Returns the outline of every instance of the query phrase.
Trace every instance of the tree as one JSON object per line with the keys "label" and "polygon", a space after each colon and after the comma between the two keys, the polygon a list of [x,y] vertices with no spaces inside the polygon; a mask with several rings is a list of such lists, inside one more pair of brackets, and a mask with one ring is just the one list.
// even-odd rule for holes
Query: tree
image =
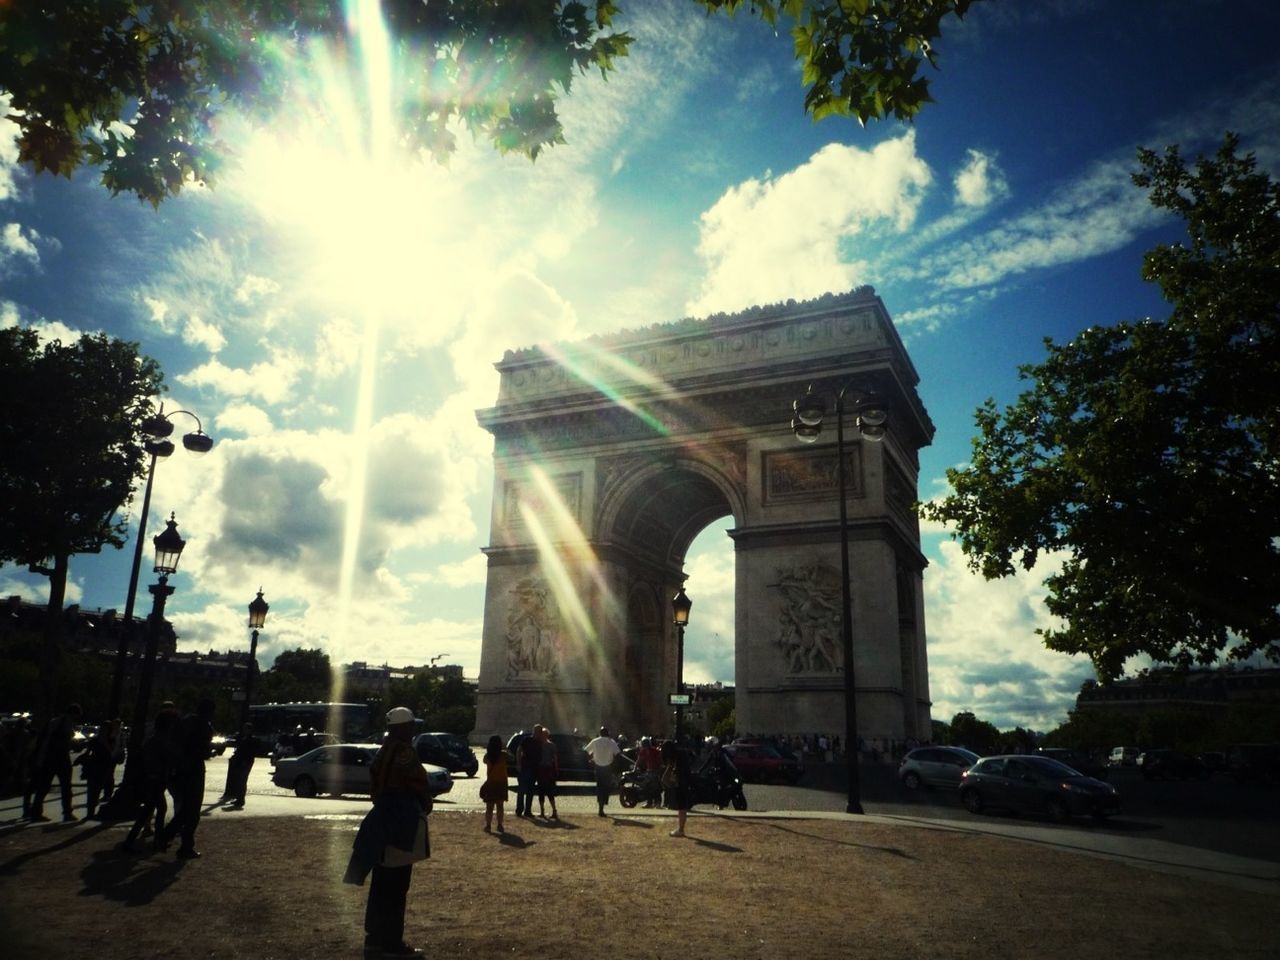
{"label": "tree", "polygon": [[322,650],[301,648],[284,651],[277,655],[271,668],[262,675],[260,697],[265,702],[326,701],[330,699],[333,685],[333,673],[329,655]]}
{"label": "tree", "polygon": [[59,628],[71,555],[99,552],[104,546],[121,547],[126,540],[127,522],[118,512],[131,500],[134,483],[142,477],[147,456],[139,426],[162,389],[162,375],[155,361],[138,353],[138,345],[101,335],[85,335],[69,347],[56,340],[41,347],[37,333],[27,327],[0,329],[0,463],[0,562],[17,562],[49,577],[50,586],[41,674],[47,707],[56,690]]}
{"label": "tree", "polygon": [[978,719],[971,711],[963,711],[956,714],[949,725],[948,742],[953,745],[961,746],[981,755],[989,755],[995,753],[1000,741],[1000,732],[992,723]]}
{"label": "tree", "polygon": [[1280,660],[1280,188],[1256,168],[1254,155],[1237,156],[1238,139],[1229,133],[1216,156],[1187,167],[1175,145],[1162,156],[1142,149],[1134,183],[1149,190],[1152,204],[1183,219],[1190,242],[1157,246],[1144,257],[1142,276],[1158,285],[1172,309],[1167,319],[1089,328],[1068,344],[1046,343],[1048,359],[1020,370],[1032,387],[1001,412],[990,398],[979,410],[971,464],[947,472],[953,493],[920,509],[923,517],[951,524],[972,568],[993,580],[1033,566],[1042,552],[1065,552],[1062,571],[1047,578],[1047,606],[1065,625],[1039,631],[1051,649],[1089,655],[1101,679],[1114,680],[1135,655],[1183,667],[1256,654]]}
{"label": "tree", "polygon": [[[227,151],[215,132],[219,115],[229,107],[265,116],[290,101],[295,80],[290,65],[311,41],[328,41],[344,48],[354,45],[343,0],[185,0],[61,0],[0,4],[0,88],[11,96],[11,119],[19,126],[20,159],[35,169],[69,176],[83,165],[102,169],[102,182],[114,195],[125,191],[155,205],[190,183],[212,183]],[[633,38],[612,28],[620,7],[605,0],[380,0],[397,62],[407,65],[398,77],[398,129],[403,145],[444,159],[454,150],[454,127],[461,124],[499,149],[535,158],[544,148],[564,141],[556,103],[578,73],[597,68],[606,78]],[[804,107],[818,119],[830,114],[910,119],[928,99],[928,81],[917,76],[924,59],[936,66],[934,44],[946,16],[963,15],[974,0],[756,0],[744,6],[773,26],[782,17],[796,21],[793,37],[808,89]],[[693,0],[711,12],[741,10],[743,0]]]}

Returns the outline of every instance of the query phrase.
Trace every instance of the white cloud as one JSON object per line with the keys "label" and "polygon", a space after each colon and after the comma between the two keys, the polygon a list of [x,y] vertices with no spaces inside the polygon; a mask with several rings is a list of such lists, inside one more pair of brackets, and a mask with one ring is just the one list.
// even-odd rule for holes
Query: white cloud
{"label": "white cloud", "polygon": [[462,561],[441,564],[431,569],[411,573],[407,578],[410,582],[419,584],[440,583],[452,588],[483,585],[487,582],[488,568],[488,559],[482,554],[479,553]]}
{"label": "white cloud", "polygon": [[281,404],[289,399],[302,369],[302,364],[296,356],[277,352],[268,360],[253,364],[251,368],[231,368],[215,358],[175,378],[177,382],[192,388],[209,388],[226,395],[238,397],[256,397],[268,404]]}
{"label": "white cloud", "polygon": [[[49,582],[46,577],[28,572],[25,567],[0,564],[0,598],[18,596],[30,603],[47,603],[49,598]],[[83,585],[68,576],[65,595],[65,604],[73,604],[80,603],[83,596]]]}
{"label": "white cloud", "polygon": [[840,144],[828,144],[796,169],[780,176],[749,180],[727,191],[701,218],[698,252],[707,269],[699,296],[688,305],[689,313],[701,314],[849,289],[856,285],[861,267],[846,256],[842,245],[865,232],[903,232],[912,224],[925,189],[933,179],[928,166],[916,154],[914,131],[885,141],[868,151]]}
{"label": "white cloud", "polygon": [[995,158],[974,149],[969,149],[966,165],[954,177],[955,201],[958,205],[966,207],[985,207],[1007,196],[1009,191],[1006,178],[996,163]]}
{"label": "white cloud", "polygon": [[18,125],[8,118],[11,105],[11,97],[5,93],[0,93],[0,201],[15,199],[18,193],[17,183],[20,169],[17,139],[20,131]]}
{"label": "white cloud", "polygon": [[11,222],[6,224],[0,234],[0,254],[5,260],[14,257],[23,257],[34,263],[38,262],[39,256],[35,241],[40,235],[29,227],[24,234],[21,224]]}
{"label": "white cloud", "polygon": [[246,274],[233,296],[237,303],[246,304],[252,303],[267,296],[277,293],[281,290],[281,285],[272,279],[251,274]]}
{"label": "white cloud", "polygon": [[1043,556],[1031,571],[992,582],[969,570],[958,543],[947,541],[939,545],[938,558],[925,572],[924,583],[929,675],[934,718],[948,722],[957,711],[970,710],[1004,730],[1019,725],[1039,730],[1050,730],[1064,721],[1082,681],[1093,676],[1092,665],[1084,658],[1074,658],[1048,650],[1034,630],[1056,625],[1044,605],[1044,579],[1061,567],[1062,555]]}
{"label": "white cloud", "polygon": [[216,325],[206,322],[198,314],[191,314],[183,328],[183,341],[191,345],[201,346],[213,353],[219,352],[226,344],[226,338]]}
{"label": "white cloud", "polygon": [[245,403],[230,403],[217,416],[215,422],[218,430],[239,433],[249,436],[264,436],[273,432],[274,426],[268,414],[256,405]]}

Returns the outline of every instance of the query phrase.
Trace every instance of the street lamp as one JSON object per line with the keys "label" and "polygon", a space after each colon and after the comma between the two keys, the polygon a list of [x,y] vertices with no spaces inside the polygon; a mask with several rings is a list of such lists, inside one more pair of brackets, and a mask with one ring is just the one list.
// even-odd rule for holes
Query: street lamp
{"label": "street lamp", "polygon": [[673,622],[677,629],[678,648],[677,669],[677,694],[680,698],[676,705],[676,740],[679,744],[683,738],[684,693],[683,668],[684,630],[688,623],[692,603],[682,586],[672,600]]}
{"label": "street lamp", "polygon": [[174,426],[170,418],[179,414],[185,414],[196,421],[197,430],[182,437],[183,448],[197,455],[207,453],[213,446],[213,439],[204,433],[199,418],[188,410],[164,412],[162,404],[159,412],[143,420],[140,427],[148,439],[144,443],[145,450],[151,454],[138,529],[111,690],[108,717],[119,716],[131,634],[133,627],[133,617],[154,476],[157,459],[169,457],[175,450],[174,444],[167,439],[173,432]]}
{"label": "street lamp", "polygon": [[145,737],[159,633],[163,625],[166,600],[176,589],[168,585],[168,577],[176,571],[185,542],[178,532],[175,517],[172,513],[165,530],[153,539],[155,554],[154,572],[160,574],[158,582],[148,588],[153,597],[153,607],[148,624],[144,657],[142,662],[136,702],[132,722],[121,791],[128,799],[120,802],[126,804],[138,798],[138,781],[141,775],[142,748]]}
{"label": "street lamp", "polygon": [[245,697],[243,705],[239,732],[241,736],[249,721],[251,697],[256,671],[256,650],[259,637],[259,631],[263,628],[270,605],[264,600],[262,589],[259,588],[256,598],[248,605],[249,617],[248,625],[251,630],[251,641],[245,686]]}
{"label": "street lamp", "polygon": [[[888,417],[887,404],[870,390],[852,389],[852,382],[840,388],[835,399],[837,475],[841,556],[842,645],[846,725],[844,742],[847,761],[848,795],[846,813],[863,814],[860,798],[860,779],[855,686],[847,517],[847,488],[844,440],[844,417],[846,396],[852,402],[858,428],[863,440],[879,441],[885,436]],[[804,397],[792,404],[795,415],[791,425],[797,439],[805,443],[814,443],[821,433],[826,407],[825,401],[809,386]]]}

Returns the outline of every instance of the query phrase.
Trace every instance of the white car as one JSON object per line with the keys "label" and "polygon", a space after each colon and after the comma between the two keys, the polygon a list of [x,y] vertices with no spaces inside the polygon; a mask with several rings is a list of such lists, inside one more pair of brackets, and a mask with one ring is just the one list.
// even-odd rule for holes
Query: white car
{"label": "white car", "polygon": [[[298,797],[313,797],[322,793],[335,795],[348,794],[370,794],[370,767],[379,747],[368,744],[337,744],[318,747],[300,756],[280,759],[273,770],[272,780],[276,786],[293,790]],[[425,764],[432,797],[451,792],[453,782],[450,773],[443,767]]]}

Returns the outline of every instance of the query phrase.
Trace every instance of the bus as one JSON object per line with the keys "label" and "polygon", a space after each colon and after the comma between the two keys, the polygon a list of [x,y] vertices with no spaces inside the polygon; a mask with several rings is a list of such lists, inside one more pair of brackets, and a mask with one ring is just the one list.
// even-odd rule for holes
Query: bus
{"label": "bus", "polygon": [[380,728],[374,721],[374,712],[371,705],[360,703],[312,702],[292,702],[250,705],[249,712],[252,734],[258,745],[256,752],[260,755],[269,755],[280,734],[311,731],[332,734],[344,742],[359,742],[367,740],[379,732]]}

